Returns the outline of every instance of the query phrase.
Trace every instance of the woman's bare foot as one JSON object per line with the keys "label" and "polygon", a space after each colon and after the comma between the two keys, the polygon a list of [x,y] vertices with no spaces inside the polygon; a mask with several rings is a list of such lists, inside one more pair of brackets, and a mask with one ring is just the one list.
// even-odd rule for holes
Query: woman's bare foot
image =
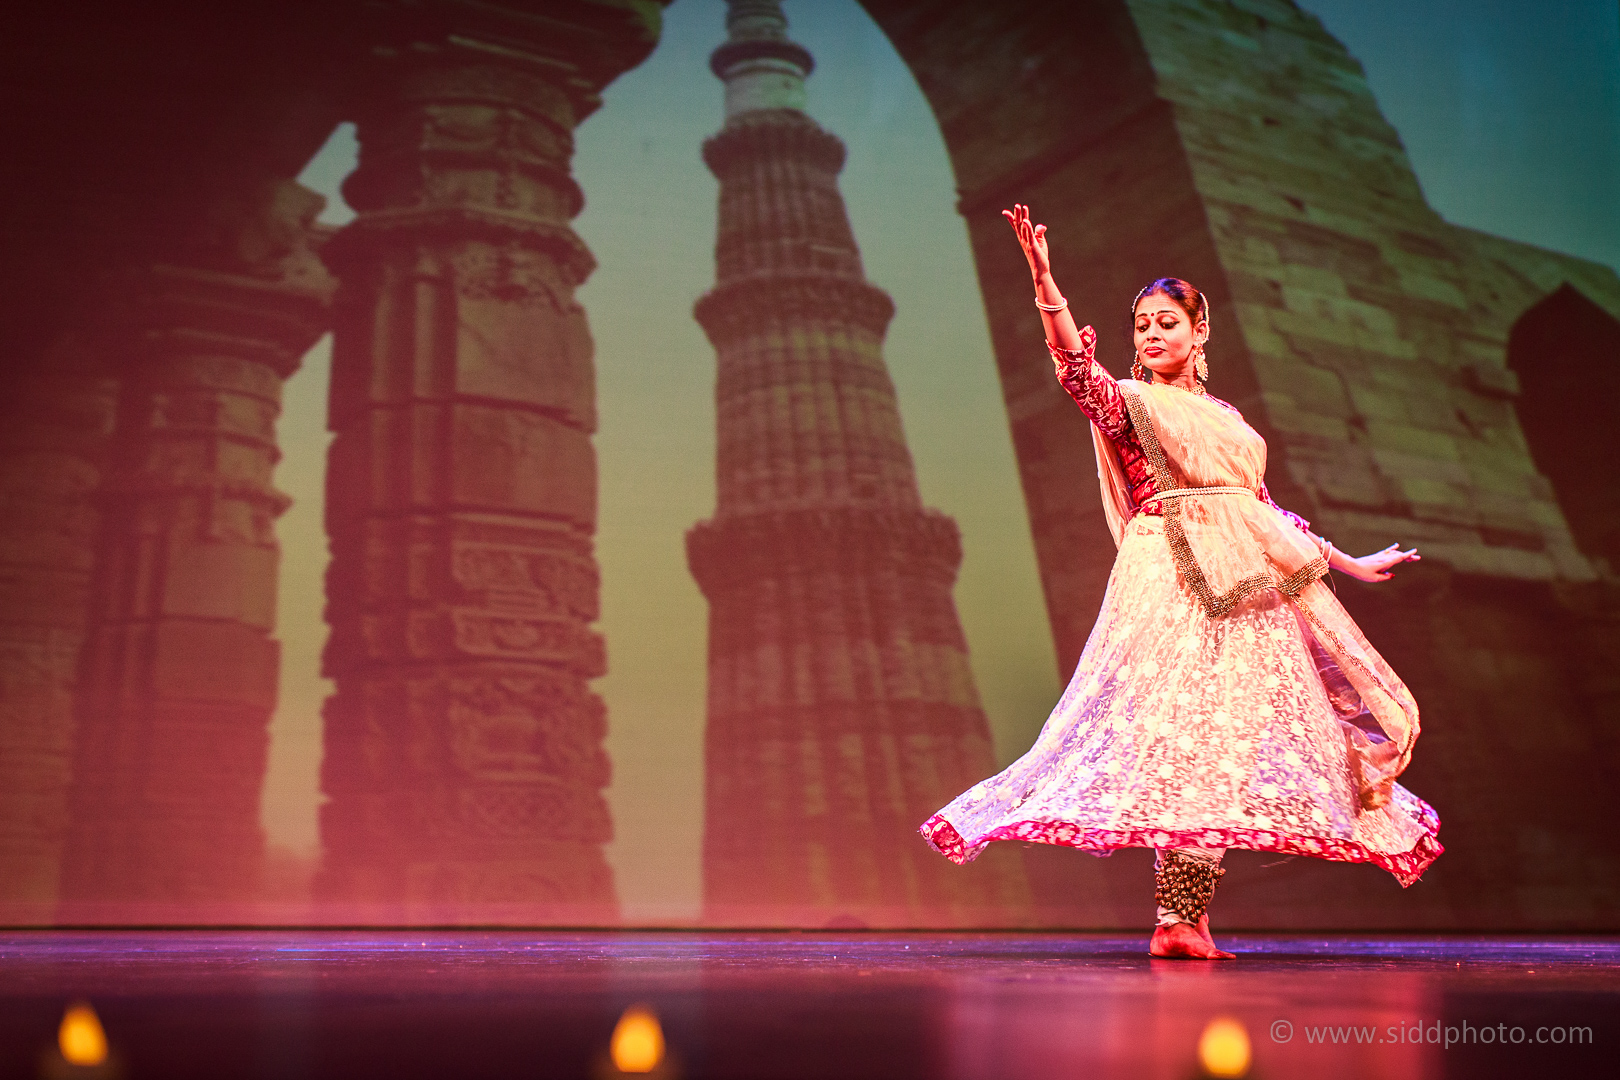
{"label": "woman's bare foot", "polygon": [[1228,959],[1235,958],[1235,954],[1224,951],[1215,946],[1209,934],[1207,916],[1202,917],[1197,927],[1184,923],[1175,923],[1155,927],[1149,946],[1150,955],[1161,958]]}

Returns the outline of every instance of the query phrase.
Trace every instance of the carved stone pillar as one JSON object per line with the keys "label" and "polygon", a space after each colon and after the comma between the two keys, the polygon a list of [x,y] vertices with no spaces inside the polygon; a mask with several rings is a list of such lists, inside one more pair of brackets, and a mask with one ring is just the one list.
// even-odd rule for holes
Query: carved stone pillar
{"label": "carved stone pillar", "polygon": [[94,500],[107,439],[112,430],[116,383],[99,367],[93,343],[76,334],[52,351],[36,371],[14,381],[0,429],[0,923],[43,924],[54,919],[65,834],[74,727],[73,695],[84,630],[98,516]]}
{"label": "carved stone pillar", "polygon": [[321,204],[319,197],[285,182],[261,189],[271,229],[256,221],[223,252],[210,236],[186,265],[157,264],[119,284],[108,317],[122,377],[113,452],[103,487],[101,534],[79,695],[71,822],[59,917],[64,921],[236,921],[253,917],[263,843],[258,811],[278,675],[278,645],[272,638],[278,553],[272,525],[287,502],[271,485],[282,383],[327,325],[329,281],[311,249],[309,223]]}
{"label": "carved stone pillar", "polygon": [[492,6],[430,4],[409,38],[379,49],[359,118],[361,161],[344,192],[359,214],[325,253],[338,278],[327,514],[333,557],[328,583],[329,644],[324,665],[338,685],[326,708],[322,869],[315,889],[328,917],[374,921],[597,921],[617,919],[615,893],[601,846],[610,838],[604,706],[587,684],[605,671],[603,642],[589,627],[598,616],[592,343],[574,292],[595,264],[568,224],[583,202],[569,171],[574,127],[597,103],[594,92],[656,42],[658,6],[578,3],[544,21]]}

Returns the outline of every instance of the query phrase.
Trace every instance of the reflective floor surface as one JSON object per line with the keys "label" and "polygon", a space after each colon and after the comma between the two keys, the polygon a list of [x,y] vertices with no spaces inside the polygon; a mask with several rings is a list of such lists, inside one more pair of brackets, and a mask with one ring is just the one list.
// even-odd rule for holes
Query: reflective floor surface
{"label": "reflective floor surface", "polygon": [[[627,1009],[641,1003],[657,1018],[667,1052],[647,1076],[666,1078],[982,1078],[1251,1076],[1255,1078],[1613,1076],[1620,1047],[1620,938],[1232,935],[1221,938],[1240,958],[1224,963],[1152,960],[1145,953],[1145,935],[805,933],[366,931],[0,931],[0,1076],[164,1078],[488,1078],[620,1076],[613,1033]],[[75,1001],[89,1002],[107,1045],[102,1064],[69,1064],[63,1014]]]}

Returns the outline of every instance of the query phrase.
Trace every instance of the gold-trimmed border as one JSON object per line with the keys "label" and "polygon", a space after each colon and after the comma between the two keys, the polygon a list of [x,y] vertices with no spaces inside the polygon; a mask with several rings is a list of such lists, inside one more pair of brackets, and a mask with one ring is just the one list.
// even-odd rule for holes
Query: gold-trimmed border
{"label": "gold-trimmed border", "polygon": [[[1280,582],[1263,572],[1241,580],[1225,593],[1217,594],[1210,585],[1193,552],[1180,519],[1182,498],[1173,498],[1161,503],[1167,545],[1185,582],[1209,618],[1220,618],[1257,593],[1273,588],[1292,599],[1311,583],[1325,577],[1329,569],[1326,559],[1320,555]],[[1179,490],[1157,435],[1150,411],[1137,392],[1121,382],[1120,386],[1131,419],[1159,492]]]}

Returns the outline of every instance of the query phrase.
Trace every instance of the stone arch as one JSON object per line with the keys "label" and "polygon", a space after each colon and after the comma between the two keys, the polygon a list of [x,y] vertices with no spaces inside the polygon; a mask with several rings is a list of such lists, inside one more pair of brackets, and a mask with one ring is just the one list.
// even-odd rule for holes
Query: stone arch
{"label": "stone arch", "polygon": [[[987,313],[1062,677],[1072,669],[1092,625],[1114,554],[1095,488],[1087,481],[1094,468],[1088,427],[1050,376],[1039,318],[1029,302],[1028,271],[998,212],[1014,200],[1029,202],[1052,232],[1056,270],[1080,321],[1099,324],[1103,362],[1122,375],[1129,359],[1125,306],[1143,282],[1171,274],[1193,280],[1210,294],[1217,324],[1232,325],[1231,299],[1170,108],[1158,92],[1153,66],[1128,4],[1120,0],[1087,3],[1078,18],[1074,6],[1055,2],[967,7],[930,0],[861,0],[915,75],[940,124],[956,175],[961,213],[966,219]],[[1252,396],[1254,380],[1240,342],[1228,338],[1221,353],[1224,396],[1234,400]],[[1131,238],[1144,224],[1170,241],[1161,247]]]}
{"label": "stone arch", "polygon": [[[1072,670],[1090,631],[1114,553],[1099,512],[1088,430],[1050,376],[1026,270],[997,212],[1017,199],[1051,227],[1056,270],[1078,318],[1099,325],[1102,363],[1121,376],[1130,360],[1124,306],[1143,282],[1168,273],[1195,281],[1212,301],[1211,391],[1236,405],[1268,441],[1270,492],[1343,549],[1372,551],[1397,538],[1425,547],[1424,572],[1372,590],[1341,582],[1339,595],[1424,704],[1426,746],[1411,784],[1445,813],[1456,845],[1418,895],[1392,903],[1376,882],[1309,860],[1275,876],[1319,925],[1366,925],[1371,909],[1400,925],[1519,925],[1588,919],[1594,886],[1563,868],[1614,845],[1585,825],[1569,790],[1580,767],[1518,743],[1513,765],[1473,762],[1481,739],[1507,744],[1527,711],[1606,762],[1614,752],[1586,727],[1601,705],[1603,617],[1614,601],[1604,586],[1565,592],[1591,575],[1516,426],[1502,298],[1528,286],[1541,296],[1553,266],[1607,288],[1610,271],[1450,225],[1428,206],[1398,135],[1383,118],[1359,64],[1316,18],[1288,0],[1038,0],[1016,5],[962,5],[943,0],[861,0],[916,76],[945,135],[974,252],[1062,675]],[[1543,908],[1483,904],[1471,882],[1536,880],[1561,898]],[[1485,839],[1512,833],[1543,836],[1567,858],[1514,862]],[[1511,781],[1536,791],[1509,816],[1486,794]],[[1292,916],[1265,907],[1266,923]]]}
{"label": "stone arch", "polygon": [[[1432,541],[1429,555],[1459,569],[1534,579],[1554,577],[1570,544],[1549,492],[1534,486],[1530,461],[1497,445],[1513,420],[1504,396],[1469,383],[1467,371],[1501,371],[1504,343],[1488,323],[1479,236],[1447,224],[1428,206],[1395,130],[1384,120],[1359,64],[1316,18],[1288,0],[1095,0],[964,7],[944,0],[861,0],[915,74],[936,115],[953,163],[982,288],[1062,675],[1071,670],[1088,636],[1113,556],[1095,495],[1090,433],[1050,375],[1025,267],[997,212],[1015,200],[1030,203],[1051,229],[1055,267],[1079,320],[1098,324],[1103,363],[1122,376],[1130,358],[1124,307],[1142,283],[1167,273],[1194,281],[1212,305],[1211,391],[1238,406],[1270,445],[1267,484],[1275,498],[1343,547],[1373,549],[1400,535]],[[1462,404],[1487,417],[1473,427],[1456,420]]]}
{"label": "stone arch", "polygon": [[1610,393],[1591,393],[1592,378],[1607,366],[1620,371],[1620,321],[1567,281],[1521,315],[1511,328],[1506,358],[1521,387],[1516,403],[1517,414],[1537,470],[1550,481],[1579,548],[1588,556],[1606,560],[1611,568],[1620,566],[1620,492],[1606,472],[1593,466],[1613,454],[1613,434],[1620,426],[1620,407]]}

